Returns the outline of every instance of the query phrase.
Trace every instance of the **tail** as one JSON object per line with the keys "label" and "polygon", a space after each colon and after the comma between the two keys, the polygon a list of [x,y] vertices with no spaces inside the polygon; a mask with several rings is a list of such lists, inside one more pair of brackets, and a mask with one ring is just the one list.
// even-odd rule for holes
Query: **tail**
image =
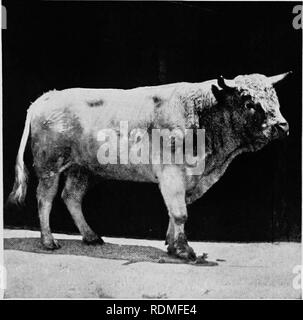
{"label": "tail", "polygon": [[15,171],[15,179],[13,189],[9,196],[8,201],[17,204],[22,204],[24,201],[26,195],[27,187],[28,172],[24,164],[23,157],[24,152],[27,142],[30,130],[31,114],[29,109],[27,113],[24,129],[19,148],[16,160]]}

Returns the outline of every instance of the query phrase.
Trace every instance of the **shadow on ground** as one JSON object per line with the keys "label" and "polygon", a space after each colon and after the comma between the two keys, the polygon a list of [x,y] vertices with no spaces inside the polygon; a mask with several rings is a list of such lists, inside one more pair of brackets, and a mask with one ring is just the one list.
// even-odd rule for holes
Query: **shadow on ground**
{"label": "shadow on ground", "polygon": [[200,266],[214,266],[218,264],[215,262],[207,261],[204,256],[198,257],[196,261],[187,261],[178,259],[170,256],[164,251],[158,248],[149,246],[127,245],[123,245],[108,243],[101,245],[85,245],[81,240],[69,240],[65,239],[60,240],[61,248],[54,251],[45,250],[42,246],[39,238],[9,238],[4,240],[4,249],[47,254],[55,254],[85,256],[89,257],[109,259],[126,260],[125,265],[132,263],[141,262],[166,263],[181,264],[188,264]]}

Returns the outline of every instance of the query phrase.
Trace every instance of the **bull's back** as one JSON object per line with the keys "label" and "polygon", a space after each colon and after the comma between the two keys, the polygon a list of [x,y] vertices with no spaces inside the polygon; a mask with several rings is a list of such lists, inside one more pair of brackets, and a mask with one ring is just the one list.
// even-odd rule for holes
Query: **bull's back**
{"label": "bull's back", "polygon": [[71,113],[78,118],[85,130],[90,130],[97,121],[99,125],[109,126],[111,121],[129,121],[130,123],[143,121],[153,114],[154,108],[164,107],[169,101],[177,88],[182,84],[180,83],[149,87],[143,87],[125,90],[121,89],[98,89],[76,88],[67,89],[60,91],[50,91],[39,98],[32,104],[31,109],[34,116],[44,118],[51,121],[57,118],[65,112]]}

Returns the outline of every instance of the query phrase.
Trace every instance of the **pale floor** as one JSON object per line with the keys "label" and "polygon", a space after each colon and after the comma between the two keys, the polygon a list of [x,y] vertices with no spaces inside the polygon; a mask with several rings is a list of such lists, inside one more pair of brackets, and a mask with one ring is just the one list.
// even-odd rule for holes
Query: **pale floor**
{"label": "pale floor", "polygon": [[[126,260],[112,259],[107,259],[82,255],[28,252],[18,249],[10,248],[4,252],[5,264],[7,271],[7,288],[3,297],[8,298],[112,298],[123,299],[127,298],[210,299],[301,299],[301,290],[293,288],[293,282],[297,283],[294,267],[301,264],[301,243],[226,243],[204,242],[190,242],[197,254],[208,253],[208,260],[217,262],[218,266],[198,266],[185,264],[157,263],[148,261],[125,264]],[[147,246],[165,251],[164,241],[158,241],[112,238],[102,237],[107,242],[119,245],[137,245],[141,247]],[[39,238],[39,233],[35,231],[17,230],[4,230],[4,239],[15,238],[21,242],[29,238]],[[57,239],[70,239],[79,240],[81,236],[74,236],[59,234],[54,234]]]}

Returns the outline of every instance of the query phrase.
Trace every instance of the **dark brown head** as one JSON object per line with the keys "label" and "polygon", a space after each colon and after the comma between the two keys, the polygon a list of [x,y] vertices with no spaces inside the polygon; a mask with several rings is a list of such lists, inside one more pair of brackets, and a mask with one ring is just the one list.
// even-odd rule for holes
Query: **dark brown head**
{"label": "dark brown head", "polygon": [[221,105],[225,112],[229,113],[235,129],[239,135],[246,139],[251,146],[257,149],[271,140],[284,137],[289,134],[289,125],[280,112],[280,107],[277,95],[274,87],[276,83],[284,79],[289,73],[269,77],[260,74],[242,75],[238,76],[232,80],[226,80],[220,76],[217,81],[218,86],[212,85],[212,91],[218,102]]}

